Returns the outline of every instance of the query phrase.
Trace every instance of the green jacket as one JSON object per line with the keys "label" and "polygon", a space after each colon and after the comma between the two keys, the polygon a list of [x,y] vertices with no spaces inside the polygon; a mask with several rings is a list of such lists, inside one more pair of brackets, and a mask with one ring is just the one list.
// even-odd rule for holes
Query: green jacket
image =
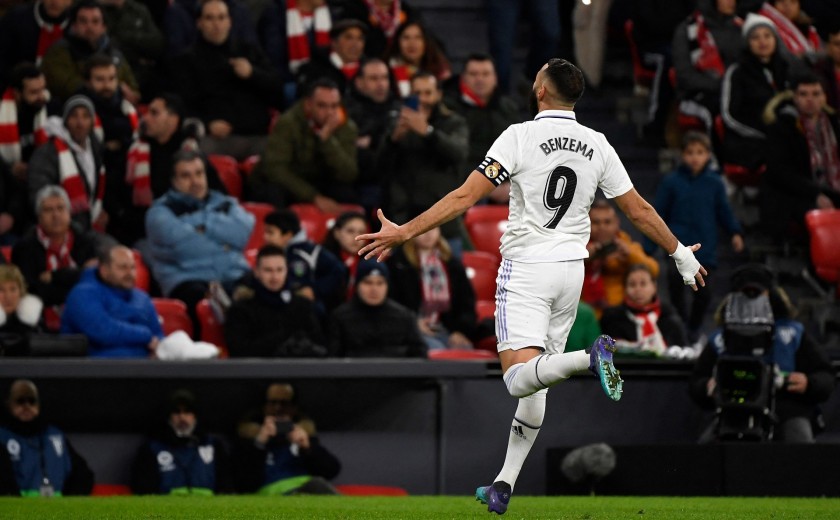
{"label": "green jacket", "polygon": [[304,113],[303,101],[299,101],[278,120],[268,139],[266,148],[255,176],[259,181],[277,183],[298,202],[311,202],[317,194],[328,192],[328,184],[335,182],[350,185],[358,178],[356,142],[358,131],[356,125],[350,120],[338,128],[328,140],[323,141],[314,133]]}
{"label": "green jacket", "polygon": [[576,318],[568,335],[565,352],[570,352],[584,349],[592,344],[601,334],[601,328],[593,308],[589,305],[581,301],[578,306]]}
{"label": "green jacket", "polygon": [[121,9],[113,5],[103,5],[105,21],[114,44],[122,51],[131,65],[137,63],[140,59],[155,60],[161,56],[165,48],[165,40],[163,35],[156,25],[148,8],[143,4],[135,0],[126,0]]}

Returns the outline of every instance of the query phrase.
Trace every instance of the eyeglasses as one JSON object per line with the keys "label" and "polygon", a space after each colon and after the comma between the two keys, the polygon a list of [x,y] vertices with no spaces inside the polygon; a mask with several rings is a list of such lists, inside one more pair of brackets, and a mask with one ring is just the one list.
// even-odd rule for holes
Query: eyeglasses
{"label": "eyeglasses", "polygon": [[38,400],[34,397],[30,397],[21,397],[14,399],[13,403],[19,406],[27,405],[34,406],[38,404]]}

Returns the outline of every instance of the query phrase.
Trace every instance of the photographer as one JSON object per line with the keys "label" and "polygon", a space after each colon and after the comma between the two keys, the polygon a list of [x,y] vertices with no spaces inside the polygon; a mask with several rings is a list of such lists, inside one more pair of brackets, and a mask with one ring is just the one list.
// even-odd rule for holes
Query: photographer
{"label": "photographer", "polygon": [[[766,318],[773,324],[772,345],[767,351],[763,359],[765,363],[776,366],[783,377],[783,382],[775,393],[775,440],[788,443],[814,443],[812,420],[818,413],[817,404],[828,399],[834,387],[834,374],[828,360],[820,348],[805,331],[802,323],[793,319],[794,311],[785,293],[772,283],[772,273],[763,265],[751,264],[742,267],[733,274],[731,284],[733,292],[726,297],[716,313],[716,322],[722,326],[727,305],[744,294],[749,301],[765,297],[769,299],[769,306],[773,313]],[[690,383],[690,395],[703,408],[713,407],[718,384],[714,375],[719,356],[727,350],[721,329],[713,332],[708,343],[698,359]],[[714,422],[701,437],[700,442],[709,442],[715,440],[719,417]]]}
{"label": "photographer", "polygon": [[317,438],[314,422],[299,415],[295,399],[295,389],[288,383],[275,383],[268,387],[262,416],[241,422],[237,432],[242,442],[236,459],[239,464],[237,471],[238,488],[242,492],[256,492],[267,495],[316,494],[339,494],[328,480],[334,478],[340,471],[340,463],[336,457],[322,446]]}

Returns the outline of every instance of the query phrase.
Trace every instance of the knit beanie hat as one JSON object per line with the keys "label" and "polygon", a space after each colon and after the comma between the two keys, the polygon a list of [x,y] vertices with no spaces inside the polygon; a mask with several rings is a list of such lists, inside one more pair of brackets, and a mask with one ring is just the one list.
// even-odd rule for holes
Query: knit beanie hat
{"label": "knit beanie hat", "polygon": [[376,260],[363,260],[357,265],[356,276],[356,284],[360,283],[365,278],[369,276],[383,276],[388,282],[389,278],[389,270],[386,264],[377,262]]}
{"label": "knit beanie hat", "polygon": [[95,109],[92,101],[87,97],[83,95],[74,95],[65,102],[63,109],[62,120],[65,122],[73,110],[78,107],[85,107],[89,112],[91,117],[95,117]]}
{"label": "knit beanie hat", "polygon": [[742,27],[742,34],[745,39],[749,38],[750,34],[755,28],[763,26],[767,27],[777,36],[777,29],[773,21],[769,18],[765,16],[753,13],[749,13],[746,18]]}

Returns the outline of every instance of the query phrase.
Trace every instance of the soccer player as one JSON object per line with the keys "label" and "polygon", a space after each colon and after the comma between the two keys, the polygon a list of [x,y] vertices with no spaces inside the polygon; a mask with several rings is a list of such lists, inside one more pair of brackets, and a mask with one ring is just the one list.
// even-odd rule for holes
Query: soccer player
{"label": "soccer player", "polygon": [[564,353],[567,336],[575,318],[582,286],[590,227],[588,212],[598,187],[617,204],[639,230],[668,252],[674,259],[685,284],[695,289],[707,273],[692,254],[701,245],[683,246],[651,206],[638,194],[616,152],[603,135],[577,123],[573,109],[585,90],[582,72],[570,62],[554,58],[541,68],[534,82],[531,99],[535,120],[509,126],[492,145],[486,157],[465,182],[416,218],[401,226],[391,222],[379,210],[380,232],[361,235],[356,240],[370,241],[358,252],[366,258],[376,257],[382,262],[396,246],[459,215],[508,179],[512,182],[508,226],[501,240],[502,261],[497,279],[496,308],[496,331],[504,381],[511,395],[519,399],[512,426],[504,466],[492,485],[478,488],[475,497],[488,505],[488,510],[502,515],[507,509],[513,486],[543,421],[547,388],[587,368],[597,374],[607,395],[616,402],[622,394],[622,381],[611,360],[616,345],[609,336],[600,336],[591,347],[583,351]]}

